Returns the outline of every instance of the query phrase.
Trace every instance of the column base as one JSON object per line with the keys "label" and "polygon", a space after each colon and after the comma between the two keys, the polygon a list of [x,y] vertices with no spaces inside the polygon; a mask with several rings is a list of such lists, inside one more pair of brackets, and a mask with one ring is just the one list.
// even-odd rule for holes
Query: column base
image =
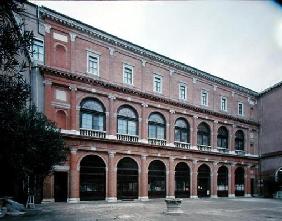
{"label": "column base", "polygon": [[117,202],[117,198],[115,197],[107,197],[106,200],[107,202],[112,203]]}
{"label": "column base", "polygon": [[141,201],[149,201],[149,200],[148,196],[144,196],[143,197],[139,197],[137,198]]}
{"label": "column base", "polygon": [[166,199],[175,199],[175,196],[166,196]]}
{"label": "column base", "polygon": [[228,197],[231,198],[235,198],[235,194],[229,194]]}
{"label": "column base", "polygon": [[245,194],[244,197],[252,197],[251,194]]}
{"label": "column base", "polygon": [[196,195],[191,195],[191,197],[189,198],[194,199],[198,199],[198,196]]}
{"label": "column base", "polygon": [[211,198],[218,198],[218,196],[216,195],[211,195]]}
{"label": "column base", "polygon": [[67,201],[69,203],[76,203],[80,202],[80,198],[68,198]]}
{"label": "column base", "polygon": [[53,198],[46,198],[44,199],[43,199],[41,203],[51,203],[55,202],[55,199]]}

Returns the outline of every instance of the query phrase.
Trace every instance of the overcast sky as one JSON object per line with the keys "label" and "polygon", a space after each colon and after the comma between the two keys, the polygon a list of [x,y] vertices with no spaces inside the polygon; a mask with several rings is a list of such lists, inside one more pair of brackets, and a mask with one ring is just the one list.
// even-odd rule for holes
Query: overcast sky
{"label": "overcast sky", "polygon": [[150,1],[142,2],[119,1],[109,2],[100,1],[96,2],[77,2],[31,1],[34,3],[48,7],[124,39],[199,69],[254,90],[258,92],[282,80],[282,7],[271,1],[200,1],[154,2]]}

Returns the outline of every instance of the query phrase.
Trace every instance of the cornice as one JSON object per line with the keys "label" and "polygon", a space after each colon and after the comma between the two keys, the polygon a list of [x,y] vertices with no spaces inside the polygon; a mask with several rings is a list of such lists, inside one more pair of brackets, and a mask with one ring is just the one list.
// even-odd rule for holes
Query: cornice
{"label": "cornice", "polygon": [[257,92],[234,83],[215,76],[208,73],[182,63],[165,56],[159,54],[153,51],[149,50],[130,42],[93,27],[75,19],[71,18],[67,16],[45,7],[40,7],[40,14],[43,18],[47,18],[49,19],[90,35],[98,39],[108,43],[114,46],[117,46],[137,54],[143,57],[162,63],[178,70],[183,71],[197,77],[203,78],[221,85],[228,87],[255,97],[259,95]]}
{"label": "cornice", "polygon": [[65,78],[71,80],[78,81],[84,83],[101,86],[101,87],[108,88],[114,91],[130,94],[131,95],[140,97],[154,101],[156,101],[167,104],[191,110],[197,112],[210,115],[217,117],[224,118],[229,120],[233,120],[238,122],[255,126],[259,126],[259,123],[254,121],[238,118],[231,115],[226,114],[213,111],[207,109],[203,109],[186,103],[182,103],[166,98],[158,96],[131,88],[124,87],[119,85],[108,82],[102,80],[97,78],[93,78],[74,73],[64,71],[56,69],[46,66],[41,66],[40,64],[39,68],[43,71],[47,72],[43,74],[48,74]]}

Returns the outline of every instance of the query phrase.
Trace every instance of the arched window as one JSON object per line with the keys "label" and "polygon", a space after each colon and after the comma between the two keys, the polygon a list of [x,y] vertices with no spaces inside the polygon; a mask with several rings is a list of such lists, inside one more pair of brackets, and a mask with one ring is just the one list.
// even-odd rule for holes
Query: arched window
{"label": "arched window", "polygon": [[86,99],[81,102],[80,116],[81,114],[81,128],[86,129],[91,129],[99,131],[105,131],[105,109],[102,103],[99,101],[95,99]]}
{"label": "arched window", "polygon": [[243,152],[244,148],[244,134],[242,130],[238,130],[235,134],[235,150],[242,150]]}
{"label": "arched window", "polygon": [[223,126],[222,126],[218,129],[217,142],[217,146],[222,148],[226,148],[227,150],[228,146],[228,130]]}
{"label": "arched window", "polygon": [[118,119],[118,126],[117,124],[119,134],[132,135],[138,135],[138,118],[136,113],[134,109],[128,106],[121,106],[123,107],[119,108],[117,119]]}
{"label": "arched window", "polygon": [[175,141],[180,142],[190,143],[190,139],[189,126],[186,120],[182,118],[180,118],[176,120],[175,127]]}
{"label": "arched window", "polygon": [[197,138],[197,144],[200,145],[210,146],[210,129],[208,125],[205,123],[203,122],[198,125]]}
{"label": "arched window", "polygon": [[158,139],[165,139],[165,122],[164,118],[161,114],[157,113],[152,113],[149,118],[149,123],[148,121],[149,127],[149,131],[148,129],[149,134],[149,138]]}

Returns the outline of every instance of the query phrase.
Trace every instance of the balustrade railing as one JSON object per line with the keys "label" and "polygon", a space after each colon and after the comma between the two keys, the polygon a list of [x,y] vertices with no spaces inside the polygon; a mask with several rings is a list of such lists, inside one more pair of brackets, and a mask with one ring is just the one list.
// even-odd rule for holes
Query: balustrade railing
{"label": "balustrade railing", "polygon": [[130,142],[138,142],[139,138],[138,136],[134,135],[121,134],[117,134],[117,139],[120,140]]}
{"label": "balustrade railing", "polygon": [[177,141],[174,142],[174,143],[177,148],[186,149],[190,149],[191,145],[190,143],[181,142]]}
{"label": "balustrade railing", "polygon": [[105,131],[101,131],[89,129],[80,128],[80,135],[93,137],[100,138],[106,138],[106,133]]}
{"label": "balustrade railing", "polygon": [[230,151],[226,148],[222,147],[217,147],[218,152],[227,153]]}
{"label": "balustrade railing", "polygon": [[153,138],[149,138],[148,141],[148,143],[154,145],[165,146],[166,144],[166,140]]}
{"label": "balustrade railing", "polygon": [[235,150],[235,153],[238,155],[242,155],[242,156],[246,154],[245,151],[241,150]]}
{"label": "balustrade railing", "polygon": [[197,146],[198,150],[205,151],[211,151],[211,146],[204,145],[200,145],[198,144]]}

